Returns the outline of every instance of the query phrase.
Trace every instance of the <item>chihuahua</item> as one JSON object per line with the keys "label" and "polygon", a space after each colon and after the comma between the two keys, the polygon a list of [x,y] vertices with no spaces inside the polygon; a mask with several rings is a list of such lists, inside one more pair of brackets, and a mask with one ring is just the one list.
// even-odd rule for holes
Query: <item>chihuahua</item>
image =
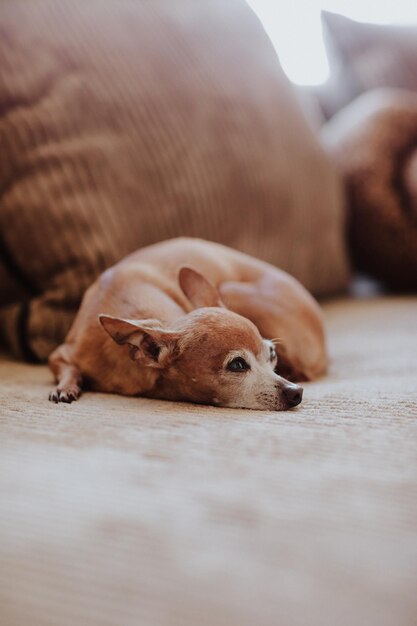
{"label": "chihuahua", "polygon": [[49,364],[58,384],[49,397],[50,401],[70,403],[78,398],[84,385],[98,391],[240,408],[284,410],[297,406],[302,400],[302,387],[294,382],[311,380],[326,372],[327,362],[322,317],[318,304],[294,278],[273,266],[221,245],[199,239],[177,238],[140,249],[104,272],[86,292],[79,311],[64,343],[50,355]]}

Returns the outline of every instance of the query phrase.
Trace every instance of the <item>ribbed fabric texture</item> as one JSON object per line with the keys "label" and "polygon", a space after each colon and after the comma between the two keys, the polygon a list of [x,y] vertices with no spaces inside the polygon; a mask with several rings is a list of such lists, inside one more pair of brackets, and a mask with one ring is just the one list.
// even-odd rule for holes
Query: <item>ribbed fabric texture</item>
{"label": "ribbed fabric texture", "polygon": [[390,26],[362,23],[323,10],[322,16],[327,50],[332,70],[330,79],[327,84],[317,89],[324,114],[328,119],[345,105],[367,90],[379,87],[390,87],[417,90],[417,28],[413,26]]}
{"label": "ribbed fabric texture", "polygon": [[199,236],[224,243],[271,262],[291,272],[316,294],[330,293],[346,285],[347,271],[343,243],[343,218],[339,184],[305,120],[260,23],[243,0],[108,1],[90,0],[56,0],[49,2],[7,2],[0,5],[0,220],[2,271],[9,277],[0,287],[0,317],[3,339],[14,351],[42,359],[64,338],[85,289],[102,270],[140,246],[179,235]]}
{"label": "ribbed fabric texture", "polygon": [[353,259],[359,269],[383,281],[394,289],[404,289],[417,290],[417,93],[392,89],[388,90],[375,90],[361,96],[335,116],[323,129],[323,136],[344,180],[348,195],[350,247]]}

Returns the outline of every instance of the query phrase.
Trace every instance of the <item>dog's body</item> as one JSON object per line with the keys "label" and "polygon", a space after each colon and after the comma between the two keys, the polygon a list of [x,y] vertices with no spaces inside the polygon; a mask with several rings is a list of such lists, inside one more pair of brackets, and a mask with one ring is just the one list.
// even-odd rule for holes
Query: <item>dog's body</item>
{"label": "dog's body", "polygon": [[327,362],[321,313],[316,302],[301,285],[287,274],[267,264],[221,245],[197,239],[180,238],[171,240],[139,250],[109,269],[87,290],[78,314],[65,342],[52,353],[49,363],[59,385],[49,398],[56,401],[70,402],[79,396],[83,382],[95,390],[125,394],[235,406],[276,409],[290,408],[301,401],[301,388],[284,380],[273,371],[276,364],[272,343],[261,338],[278,338],[278,372],[294,380],[311,380],[325,372]]}

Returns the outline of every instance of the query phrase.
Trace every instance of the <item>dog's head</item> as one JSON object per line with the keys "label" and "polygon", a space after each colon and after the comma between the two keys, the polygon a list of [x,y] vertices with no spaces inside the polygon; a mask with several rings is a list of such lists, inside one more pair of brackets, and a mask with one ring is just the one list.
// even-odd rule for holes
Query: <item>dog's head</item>
{"label": "dog's head", "polygon": [[191,401],[228,407],[276,410],[284,410],[297,406],[302,400],[302,388],[275,374],[277,358],[273,342],[262,338],[256,326],[247,319],[226,309],[221,303],[217,290],[200,274],[190,268],[182,268],[179,275],[181,288],[195,309],[166,328],[157,320],[129,320],[103,315],[99,316],[100,322],[115,342],[126,347],[131,359],[141,366],[158,369],[158,376],[153,395],[166,399]]}

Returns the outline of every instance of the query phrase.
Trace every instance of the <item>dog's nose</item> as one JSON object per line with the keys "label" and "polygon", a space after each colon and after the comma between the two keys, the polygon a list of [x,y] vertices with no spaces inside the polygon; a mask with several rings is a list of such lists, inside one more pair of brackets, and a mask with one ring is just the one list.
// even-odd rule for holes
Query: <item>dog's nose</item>
{"label": "dog's nose", "polygon": [[294,407],[300,404],[302,400],[303,392],[303,388],[298,385],[287,385],[283,390],[283,394],[290,407]]}

